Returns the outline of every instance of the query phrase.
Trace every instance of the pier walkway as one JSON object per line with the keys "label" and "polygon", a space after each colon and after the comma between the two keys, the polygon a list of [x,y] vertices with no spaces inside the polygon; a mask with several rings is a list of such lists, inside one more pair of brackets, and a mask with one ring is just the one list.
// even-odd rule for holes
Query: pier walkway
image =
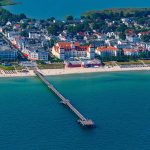
{"label": "pier walkway", "polygon": [[59,98],[61,103],[65,105],[72,110],[72,113],[73,111],[78,118],[79,118],[78,123],[79,123],[83,126],[88,127],[92,127],[94,126],[94,122],[90,119],[85,118],[71,103],[71,102],[62,95],[50,82],[46,79],[42,73],[41,73],[36,69],[34,69],[34,73],[42,80],[44,84],[48,86],[48,88],[54,92]]}

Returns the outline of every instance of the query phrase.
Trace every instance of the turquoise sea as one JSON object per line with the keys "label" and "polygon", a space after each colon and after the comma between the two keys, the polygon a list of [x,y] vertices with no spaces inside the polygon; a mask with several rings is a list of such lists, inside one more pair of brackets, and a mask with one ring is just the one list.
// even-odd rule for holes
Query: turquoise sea
{"label": "turquoise sea", "polygon": [[90,10],[98,10],[107,8],[134,7],[150,7],[150,0],[15,0],[13,1],[19,2],[23,3],[22,4],[14,6],[10,6],[6,8],[8,9],[15,13],[22,13],[22,12],[26,14],[30,17],[35,18],[39,18],[41,19],[51,17],[53,16],[59,19],[63,19],[65,16],[69,15],[73,15],[77,17],[81,16],[79,15]]}
{"label": "turquoise sea", "polygon": [[52,82],[84,115],[94,120],[97,126],[97,128],[89,130],[81,128],[76,122],[77,119],[72,112],[59,103],[57,97],[50,91],[36,78],[14,78],[0,79],[0,150],[149,150],[150,148],[150,74],[149,70],[144,72],[139,72],[109,73],[99,73],[75,75],[68,75],[53,77],[48,77],[48,80]]}

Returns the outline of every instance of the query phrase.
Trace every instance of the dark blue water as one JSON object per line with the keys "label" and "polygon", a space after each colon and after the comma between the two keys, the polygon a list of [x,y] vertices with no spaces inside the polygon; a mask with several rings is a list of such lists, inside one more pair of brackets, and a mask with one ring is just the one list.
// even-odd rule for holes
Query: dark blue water
{"label": "dark blue water", "polygon": [[150,72],[133,73],[129,73],[109,73],[78,75],[69,75],[54,77],[47,77],[66,97],[70,99],[75,106],[86,116],[94,120],[97,126],[97,128],[90,130],[82,129],[76,122],[77,118],[73,114],[73,113],[63,106],[59,102],[55,95],[46,88],[38,79],[34,78],[0,79],[0,150],[77,150],[150,150],[150,95],[149,97],[150,89]]}
{"label": "dark blue water", "polygon": [[128,7],[150,7],[150,0],[13,0],[19,2],[23,3],[20,5],[6,7],[10,10],[15,13],[20,13],[22,12],[26,14],[30,17],[35,18],[47,18],[53,16],[59,19],[63,19],[65,16],[69,15],[73,15],[77,17],[81,14],[90,10],[98,10],[108,8]]}

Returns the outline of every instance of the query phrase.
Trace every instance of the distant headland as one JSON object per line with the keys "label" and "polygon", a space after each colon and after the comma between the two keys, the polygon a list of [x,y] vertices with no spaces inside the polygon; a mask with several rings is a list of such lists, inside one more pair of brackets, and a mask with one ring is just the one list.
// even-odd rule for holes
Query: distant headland
{"label": "distant headland", "polygon": [[18,3],[11,1],[13,0],[0,0],[0,6],[1,6],[14,5]]}
{"label": "distant headland", "polygon": [[[146,8],[150,7],[150,3],[143,3],[142,1],[138,1],[134,0],[134,2],[130,0],[122,1],[115,0],[111,1],[108,3],[107,1],[95,0],[90,0],[85,2],[84,0],[80,0],[72,1],[69,0],[59,1],[59,4],[58,1],[50,0],[44,0],[44,2],[43,2],[40,0],[10,0],[13,2],[21,3],[21,5],[6,6],[5,8],[11,12],[15,14],[23,13],[30,17],[30,18],[41,19],[46,19],[52,16],[59,19],[64,19],[65,16],[70,15],[74,16],[77,18],[79,18],[81,14],[90,10],[103,10],[111,8],[118,8],[116,9],[123,8]],[[2,1],[6,1],[8,0],[4,0]],[[36,7],[33,6],[37,5],[36,6]]]}
{"label": "distant headland", "polygon": [[86,16],[97,14],[108,14],[113,13],[117,14],[118,13],[119,14],[123,12],[125,15],[128,14],[133,14],[139,12],[141,12],[150,11],[150,8],[109,8],[109,9],[95,10],[91,10],[86,12],[81,15]]}

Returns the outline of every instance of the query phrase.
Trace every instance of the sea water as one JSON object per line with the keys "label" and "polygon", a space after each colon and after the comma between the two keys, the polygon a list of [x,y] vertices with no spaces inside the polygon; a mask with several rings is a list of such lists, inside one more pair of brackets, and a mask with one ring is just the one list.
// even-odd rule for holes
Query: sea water
{"label": "sea water", "polygon": [[83,13],[92,10],[99,10],[109,8],[126,8],[131,7],[129,8],[140,7],[150,7],[150,0],[15,0],[13,1],[20,2],[21,2],[21,4],[12,6],[9,6],[6,8],[14,13],[24,13],[29,17],[41,19],[52,17],[52,16],[57,18],[58,19],[63,19],[68,15],[72,15],[76,17],[78,17]]}
{"label": "sea water", "polygon": [[59,99],[36,77],[30,78],[8,78],[0,79],[0,150],[149,150],[150,148],[150,74],[149,70],[144,72],[139,72],[107,73],[102,73],[70,75],[47,77],[47,79],[67,98],[68,98],[81,113],[95,122],[97,128],[91,129],[83,129],[77,122],[77,117],[68,109],[59,103]]}

